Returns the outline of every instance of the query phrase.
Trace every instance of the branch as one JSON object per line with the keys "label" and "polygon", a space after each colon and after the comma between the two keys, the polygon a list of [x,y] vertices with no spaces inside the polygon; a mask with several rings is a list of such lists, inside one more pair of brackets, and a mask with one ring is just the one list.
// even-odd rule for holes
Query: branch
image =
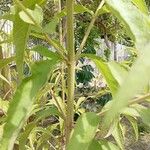
{"label": "branch", "polygon": [[105,2],[106,1],[102,0],[97,9],[93,16],[93,17],[89,25],[84,37],[82,41],[78,51],[76,55],[76,59],[78,59],[80,54],[81,54],[82,51],[85,45],[89,35],[94,24],[99,13],[99,11],[103,6]]}
{"label": "branch", "polygon": [[50,91],[51,95],[55,101],[59,110],[61,113],[64,120],[65,120],[65,116],[66,117],[64,112],[61,107],[53,91],[52,90]]}

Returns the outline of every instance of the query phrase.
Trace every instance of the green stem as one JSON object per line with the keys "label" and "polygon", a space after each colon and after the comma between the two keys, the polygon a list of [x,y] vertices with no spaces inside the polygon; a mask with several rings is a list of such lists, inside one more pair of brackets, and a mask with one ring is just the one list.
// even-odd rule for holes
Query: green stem
{"label": "green stem", "polygon": [[[62,91],[62,98],[64,104],[65,101],[65,86],[64,71],[64,63],[62,63],[61,70],[61,77]],[[59,40],[61,45],[63,46],[63,31],[62,24],[62,20],[60,17],[59,24]],[[61,4],[61,0],[58,0],[58,12],[61,13],[62,8]]]}
{"label": "green stem", "polygon": [[99,5],[96,11],[93,16],[91,21],[85,34],[80,46],[78,51],[76,55],[76,59],[78,59],[80,54],[81,54],[82,51],[85,45],[87,40],[92,28],[93,28],[93,26],[97,17],[99,13],[100,8],[101,9],[105,2],[106,1],[102,0]]}
{"label": "green stem", "polygon": [[74,94],[75,72],[75,58],[74,41],[74,18],[73,14],[74,10],[74,0],[68,0],[66,1],[67,15],[67,42],[68,60],[68,78],[67,82],[68,88],[67,107],[67,112],[66,121],[65,130],[66,144],[68,144],[73,125],[74,109]]}

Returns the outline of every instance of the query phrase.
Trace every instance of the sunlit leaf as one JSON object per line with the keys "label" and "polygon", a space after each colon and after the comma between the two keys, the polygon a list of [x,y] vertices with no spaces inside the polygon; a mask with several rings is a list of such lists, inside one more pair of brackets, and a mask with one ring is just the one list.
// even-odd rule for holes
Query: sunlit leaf
{"label": "sunlit leaf", "polygon": [[67,148],[67,150],[76,150],[78,149],[87,150],[95,135],[96,131],[98,127],[99,122],[99,118],[96,114],[89,112],[91,113],[86,113],[82,114],[80,118],[78,120],[76,125],[72,136],[70,140],[69,144]]}
{"label": "sunlit leaf", "polygon": [[93,11],[90,10],[84,6],[79,4],[75,5],[75,11],[78,15],[78,13],[82,13],[87,12],[93,15]]}
{"label": "sunlit leaf", "polygon": [[110,12],[106,5],[104,5],[99,11],[99,15],[105,14],[106,13],[110,13]]}
{"label": "sunlit leaf", "polygon": [[147,7],[146,4],[145,0],[132,0],[133,3],[144,13],[148,15],[149,12]]}
{"label": "sunlit leaf", "polygon": [[124,69],[119,63],[115,62],[108,62],[107,64],[112,73],[114,77],[114,79],[115,77],[118,82],[120,86],[123,82],[128,73],[127,70]]}
{"label": "sunlit leaf", "polygon": [[[75,10],[74,9],[74,14],[77,14],[87,12],[91,14],[92,15],[95,13],[91,10],[90,10],[84,6],[79,4],[76,4],[74,8]],[[64,8],[61,12],[56,15],[57,18],[61,18],[66,16],[67,15],[66,10],[66,8]]]}
{"label": "sunlit leaf", "polygon": [[135,108],[129,107],[124,108],[121,112],[123,114],[135,117],[139,117],[140,116],[138,112]]}
{"label": "sunlit leaf", "polygon": [[56,31],[56,27],[59,21],[56,17],[56,20],[54,17],[54,19],[49,22],[49,23],[45,25],[43,29],[46,33],[50,34]]}
{"label": "sunlit leaf", "polygon": [[47,48],[41,45],[37,45],[39,46],[36,46],[32,49],[30,50],[33,51],[37,52],[43,56],[44,56],[50,59],[60,59],[60,57],[57,53],[53,52]]}
{"label": "sunlit leaf", "polygon": [[3,112],[4,110],[4,113],[6,113],[8,109],[9,105],[9,101],[2,100],[0,97],[0,108]]}
{"label": "sunlit leaf", "polygon": [[49,108],[47,105],[47,107],[41,110],[40,110],[37,112],[36,112],[35,116],[36,114],[36,119],[35,117],[36,121],[37,121],[41,120],[51,115],[55,115],[60,116],[60,114],[57,108],[58,107],[53,106],[49,106]]}
{"label": "sunlit leaf", "polygon": [[36,5],[34,10],[31,10],[27,8],[26,11],[29,13],[27,14],[26,12],[22,11],[19,13],[20,18],[25,22],[31,24],[36,25],[37,24],[41,24],[43,20],[43,11],[41,7],[37,5]]}
{"label": "sunlit leaf", "polygon": [[47,80],[49,75],[49,73],[57,62],[57,60],[45,60],[47,61],[42,61],[34,64],[32,68],[32,75],[29,77],[24,79],[18,88],[14,97],[10,104],[8,111],[8,115],[6,123],[4,128],[4,132],[0,147],[1,150],[7,150],[7,149],[11,150],[13,147],[15,141],[19,132],[24,124],[24,123],[29,116],[30,113],[32,109],[32,105],[34,104],[36,94],[43,86]]}
{"label": "sunlit leaf", "polygon": [[131,70],[126,77],[114,99],[112,107],[109,113],[105,122],[107,124],[109,124],[122,109],[128,105],[129,100],[134,98],[134,96],[146,86],[149,81],[150,71],[149,69],[150,67],[149,59],[150,55],[150,50],[149,52],[150,44],[149,45],[150,37],[150,32],[146,32],[150,30],[150,18],[145,15],[135,6],[129,0],[125,1],[121,0],[106,0],[107,4],[108,4],[110,9],[114,15],[120,19],[120,21],[123,21],[127,30],[130,31],[131,34],[130,34],[133,39],[135,39],[137,49],[140,50],[140,54],[137,60],[132,67]]}
{"label": "sunlit leaf", "polygon": [[118,147],[114,144],[108,141],[104,140],[98,140],[100,141],[93,140],[88,149],[89,150],[119,150],[119,147]]}
{"label": "sunlit leaf", "polygon": [[150,127],[150,109],[149,108],[147,109],[142,109],[139,111],[141,118],[144,123]]}
{"label": "sunlit leaf", "polygon": [[118,145],[122,150],[124,150],[124,146],[123,143],[124,139],[123,138],[123,134],[121,129],[121,125],[118,121],[118,124],[116,121],[115,125],[116,124],[114,127],[113,132],[112,130],[112,134]]}
{"label": "sunlit leaf", "polygon": [[25,128],[23,133],[20,135],[19,140],[19,149],[24,150],[26,150],[26,145],[29,135],[32,130],[36,125],[35,122],[34,122],[27,124]]}
{"label": "sunlit leaf", "polygon": [[126,116],[127,120],[128,119],[132,126],[134,130],[135,136],[136,141],[138,141],[139,134],[138,131],[138,127],[137,120],[131,116]]}
{"label": "sunlit leaf", "polygon": [[13,40],[16,52],[16,62],[18,74],[20,83],[21,83],[21,82],[23,78],[23,72],[24,56],[24,52],[26,48],[27,40],[29,36],[29,25],[24,22],[20,19],[19,14],[18,14],[20,11],[19,7],[16,6],[16,13],[14,17],[13,28]]}
{"label": "sunlit leaf", "polygon": [[124,23],[127,33],[131,36],[133,40],[135,40],[137,45],[144,43],[148,43],[149,41],[150,33],[148,32],[150,27],[150,21],[148,16],[142,13],[141,12],[137,7],[133,5],[133,3],[129,0],[106,0],[107,6],[111,12],[112,13],[121,21]]}
{"label": "sunlit leaf", "polygon": [[0,79],[1,79],[7,83],[10,84],[10,83],[0,72]]}
{"label": "sunlit leaf", "polygon": [[85,54],[82,56],[85,56],[92,60],[96,65],[97,67],[100,71],[100,72],[104,77],[113,95],[114,94],[115,94],[118,89],[119,85],[118,81],[116,80],[108,66],[107,62],[103,62],[105,61],[103,60],[99,57],[94,55],[89,54]]}

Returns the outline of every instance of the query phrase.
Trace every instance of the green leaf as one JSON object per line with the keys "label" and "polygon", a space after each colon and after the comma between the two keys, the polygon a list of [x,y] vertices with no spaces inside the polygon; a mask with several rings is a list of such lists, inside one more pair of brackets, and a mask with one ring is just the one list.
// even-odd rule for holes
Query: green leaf
{"label": "green leaf", "polygon": [[101,140],[99,141],[93,140],[88,149],[89,150],[120,150],[116,145],[112,143],[105,140]]}
{"label": "green leaf", "polygon": [[149,13],[148,8],[146,4],[145,0],[132,0],[133,3],[144,13],[148,15]]}
{"label": "green leaf", "polygon": [[[27,45],[27,41],[29,36],[30,29],[30,25],[26,23],[20,18],[19,14],[21,10],[21,9],[16,3],[15,12],[16,12],[14,17],[13,28],[13,35],[16,54],[16,62],[19,79],[20,84],[23,78],[23,71],[24,57],[24,53]],[[33,1],[29,0],[27,0],[22,2],[24,6],[30,9],[34,9],[35,8],[35,4],[37,3],[41,3],[43,1],[41,0],[31,0]],[[38,11],[38,8],[37,9]]]}
{"label": "green leaf", "polygon": [[122,114],[128,115],[134,117],[139,117],[140,116],[138,112],[135,108],[129,107],[124,108],[121,112],[121,114]]}
{"label": "green leaf", "polygon": [[0,20],[2,19],[11,20],[9,21],[14,21],[14,15],[13,14],[5,13],[5,14],[0,16]]}
{"label": "green leaf", "polygon": [[2,76],[0,72],[0,78],[4,81],[10,85],[10,83],[3,75]]}
{"label": "green leaf", "polygon": [[0,109],[4,111],[4,113],[6,113],[8,109],[9,105],[9,101],[2,100],[0,97]]}
{"label": "green leaf", "polygon": [[149,60],[150,56],[150,50],[149,52],[150,44],[149,45],[150,37],[150,33],[146,31],[150,31],[150,18],[145,15],[135,6],[128,0],[127,1],[121,0],[106,0],[107,4],[108,4],[110,9],[116,16],[119,19],[125,23],[126,29],[132,33],[132,36],[135,40],[136,48],[141,51],[137,60],[132,67],[130,71],[126,77],[125,77],[124,81],[121,86],[116,95],[114,98],[112,106],[106,117],[105,123],[108,124],[113,120],[122,109],[128,105],[129,100],[133,99],[135,95],[145,87],[149,81],[150,72],[149,67],[150,69],[150,64]]}
{"label": "green leaf", "polygon": [[56,64],[58,60],[45,60],[47,61],[42,61],[34,64],[32,67],[32,74],[30,77],[23,79],[22,83],[21,83],[16,92],[13,99],[10,104],[7,115],[8,115],[6,123],[4,128],[4,132],[0,147],[1,150],[8,150],[6,149],[12,150],[13,148],[14,143],[24,123],[27,119],[28,118],[33,106],[37,92],[43,87],[47,80],[50,72]]}
{"label": "green leaf", "polygon": [[13,40],[16,52],[16,62],[19,79],[20,84],[21,83],[23,76],[23,72],[24,56],[24,52],[26,48],[27,42],[27,40],[29,36],[29,25],[22,21],[20,18],[18,12],[19,14],[20,9],[16,6],[16,13],[14,17],[13,28]]}
{"label": "green leaf", "polygon": [[146,45],[149,41],[150,35],[150,33],[146,31],[149,31],[150,27],[150,21],[148,16],[142,13],[141,12],[130,0],[106,0],[107,6],[112,13],[121,21],[124,23],[127,33],[129,34],[132,39],[136,41],[136,45],[137,43],[140,47],[140,44],[144,42]]}
{"label": "green leaf", "polygon": [[[84,6],[79,4],[76,4],[74,8],[74,14],[77,14],[87,12],[91,14],[92,15],[95,13]],[[65,7],[62,11],[55,16],[57,18],[61,18],[66,16],[67,12],[66,13],[66,9]]]}
{"label": "green leaf", "polygon": [[115,62],[111,61],[113,62],[109,62],[107,63],[109,68],[111,71],[115,79],[118,81],[118,82],[120,86],[123,82],[128,73],[127,70],[124,69],[119,63]]}
{"label": "green leaf", "polygon": [[[36,4],[35,9],[33,10],[27,8],[26,11],[29,13],[27,14],[26,12],[22,11],[19,13],[20,18],[25,22],[31,24],[35,25],[37,24],[41,24],[43,20],[43,11],[41,7]],[[36,21],[36,24],[35,23]]]}
{"label": "green leaf", "polygon": [[49,23],[45,25],[43,29],[46,33],[50,34],[56,31],[56,27],[59,21],[57,18],[53,18],[55,19],[52,19]]}
{"label": "green leaf", "polygon": [[49,106],[48,108],[48,105],[45,109],[41,110],[40,110],[37,112],[36,112],[35,116],[36,114],[36,121],[42,120],[43,119],[51,115],[55,115],[60,116],[60,114],[57,108],[58,107],[53,106]]}
{"label": "green leaf", "polygon": [[109,68],[108,64],[103,60],[99,57],[91,54],[84,54],[81,56],[85,56],[92,60],[96,65],[98,69],[99,69],[101,73],[104,77],[113,95],[117,92],[119,85],[118,81],[116,80],[111,71]]}
{"label": "green leaf", "polygon": [[73,134],[67,147],[67,150],[76,150],[78,149],[87,150],[94,137],[99,124],[99,116],[98,116],[94,113],[88,112],[90,113],[86,113],[82,114],[78,120],[74,130]]}
{"label": "green leaf", "polygon": [[105,14],[106,13],[110,13],[110,12],[106,5],[104,5],[99,11],[99,15]]}
{"label": "green leaf", "polygon": [[144,123],[150,127],[150,109],[149,108],[147,109],[142,109],[139,111],[141,118]]}
{"label": "green leaf", "polygon": [[92,149],[97,150],[102,150],[101,146],[99,142],[95,140],[93,140],[89,146],[87,150],[94,150]]}
{"label": "green leaf", "polygon": [[61,59],[59,55],[57,53],[53,52],[47,48],[41,45],[37,45],[39,46],[35,46],[32,50],[31,48],[31,51],[39,52],[38,53],[50,59]]}
{"label": "green leaf", "polygon": [[136,141],[138,141],[139,133],[138,134],[138,129],[137,120],[131,116],[127,116],[126,114],[126,118],[128,119],[132,126],[134,130],[135,136]]}
{"label": "green leaf", "polygon": [[25,147],[30,133],[36,125],[34,122],[30,122],[32,123],[27,124],[22,134],[20,135],[19,140],[19,149],[22,150],[26,150],[26,147]]}
{"label": "green leaf", "polygon": [[[117,94],[114,98],[111,110],[109,112],[108,116],[108,120],[106,120],[107,124],[108,122],[110,123],[121,110],[128,105],[129,100],[133,99],[134,96],[140,91],[144,89],[144,88],[147,84],[149,82],[150,70],[149,71],[150,65],[149,60],[150,54],[150,50],[149,52],[150,45],[146,47],[148,48],[144,48],[143,51],[145,52],[141,54],[143,55],[140,55],[137,61],[133,66],[130,71],[128,76],[125,79],[125,80],[122,85],[120,89],[119,89]],[[130,91],[129,89],[130,86]]]}
{"label": "green leaf", "polygon": [[113,128],[112,134],[118,145],[122,150],[124,150],[124,144],[123,146],[124,139],[121,127],[121,125],[118,121],[118,124],[116,121],[115,125],[114,130]]}
{"label": "green leaf", "polygon": [[15,57],[8,57],[10,58],[1,59],[0,62],[0,69],[4,67],[8,64],[12,62],[13,60],[14,62]]}
{"label": "green leaf", "polygon": [[79,4],[75,5],[75,6],[74,10],[75,8],[75,13],[78,13],[76,14],[81,13],[87,12],[90,13],[92,16],[94,14],[93,11],[90,10],[84,6]]}

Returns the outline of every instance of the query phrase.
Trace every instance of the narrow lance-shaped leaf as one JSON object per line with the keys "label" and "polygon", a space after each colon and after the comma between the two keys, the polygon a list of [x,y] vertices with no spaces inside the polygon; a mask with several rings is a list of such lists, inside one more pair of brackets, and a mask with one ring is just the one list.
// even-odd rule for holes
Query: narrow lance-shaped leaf
{"label": "narrow lance-shaped leaf", "polygon": [[110,70],[105,62],[99,57],[94,55],[89,54],[87,55],[86,53],[85,57],[86,56],[92,60],[96,65],[98,69],[99,69],[101,73],[104,77],[112,93],[115,94],[117,90],[119,85],[117,81],[113,76]]}
{"label": "narrow lance-shaped leaf", "polygon": [[23,22],[20,18],[18,14],[19,11],[17,7],[17,12],[14,18],[15,18],[14,21],[13,34],[13,38],[15,39],[13,39],[15,47],[16,53],[16,62],[17,68],[19,79],[20,83],[23,77],[23,70],[24,56],[24,52],[26,48],[27,40],[29,33],[29,25]]}
{"label": "narrow lance-shaped leaf", "polygon": [[8,57],[10,58],[1,59],[0,62],[0,70],[2,68],[13,61],[14,61],[15,57]]}
{"label": "narrow lance-shaped leaf", "polygon": [[[24,52],[26,48],[27,44],[27,40],[29,36],[30,29],[30,25],[26,23],[20,18],[19,14],[21,10],[21,9],[15,2],[15,1],[13,2],[17,5],[15,6],[16,12],[14,16],[13,29],[13,39],[15,47],[16,55],[16,62],[19,79],[20,84],[21,83],[23,76],[23,72],[24,56]],[[27,1],[23,1],[22,4],[26,7],[30,9],[34,9],[35,5],[35,4],[39,4],[43,1],[41,0],[31,0],[33,1],[29,0],[25,0]]]}
{"label": "narrow lance-shaped leaf", "polygon": [[18,88],[14,97],[10,104],[10,106],[8,110],[8,115],[6,123],[4,128],[4,132],[0,147],[1,150],[9,150],[13,149],[13,146],[18,134],[24,123],[28,117],[29,113],[31,112],[32,106],[34,103],[35,97],[37,93],[43,86],[47,80],[48,78],[49,73],[57,62],[56,60],[45,60],[47,61],[42,61],[34,64],[32,68],[32,73],[31,77],[25,78],[22,82]]}
{"label": "narrow lance-shaped leaf", "polygon": [[126,115],[127,120],[128,119],[132,126],[135,134],[135,138],[137,142],[138,140],[139,135],[138,131],[138,127],[137,120],[133,117]]}
{"label": "narrow lance-shaped leaf", "polygon": [[47,48],[41,45],[37,45],[39,46],[35,46],[32,50],[31,48],[31,51],[39,52],[38,53],[50,59],[61,59],[61,58],[58,54],[53,52]]}
{"label": "narrow lance-shaped leaf", "polygon": [[20,135],[19,142],[19,148],[22,150],[26,150],[26,143],[28,139],[29,135],[32,130],[36,125],[36,123],[34,122],[27,124],[25,128],[23,133]]}
{"label": "narrow lance-shaped leaf", "polygon": [[122,83],[122,82],[124,78],[127,74],[127,71],[122,67],[118,64],[114,62],[109,63],[111,62],[106,62],[99,57],[91,54],[85,54],[81,55],[84,56],[90,59],[95,63],[97,67],[100,71],[101,75],[102,74],[106,81],[113,95],[113,97],[116,93],[118,89]]}
{"label": "narrow lance-shaped leaf", "polygon": [[124,146],[123,143],[124,139],[123,138],[123,134],[121,128],[121,124],[120,123],[116,121],[115,124],[114,128],[112,132],[112,135],[116,141],[117,145],[122,149],[120,150],[124,150]]}
{"label": "narrow lance-shaped leaf", "polygon": [[89,112],[89,113],[82,114],[78,120],[76,125],[72,136],[68,145],[67,150],[75,150],[79,149],[83,150],[87,150],[95,135],[96,131],[98,127],[99,121],[99,116],[98,116],[94,113]]}
{"label": "narrow lance-shaped leaf", "polygon": [[37,5],[35,5],[35,9],[33,10],[27,8],[26,10],[28,13],[28,14],[25,13],[27,12],[21,11],[19,14],[20,18],[25,22],[31,24],[35,25],[35,24],[32,19],[27,15],[29,14],[31,14],[30,15],[39,26],[42,22],[43,20],[43,12],[41,7]]}
{"label": "narrow lance-shaped leaf", "polygon": [[[74,14],[84,13],[87,12],[92,15],[95,13],[91,10],[90,10],[84,6],[79,4],[76,4],[74,8]],[[66,6],[62,11],[55,16],[57,18],[61,18],[65,16],[66,16],[67,12],[66,14]]]}
{"label": "narrow lance-shaped leaf", "polygon": [[2,76],[0,72],[0,79],[1,79],[7,83],[10,84],[10,83],[3,75]]}

